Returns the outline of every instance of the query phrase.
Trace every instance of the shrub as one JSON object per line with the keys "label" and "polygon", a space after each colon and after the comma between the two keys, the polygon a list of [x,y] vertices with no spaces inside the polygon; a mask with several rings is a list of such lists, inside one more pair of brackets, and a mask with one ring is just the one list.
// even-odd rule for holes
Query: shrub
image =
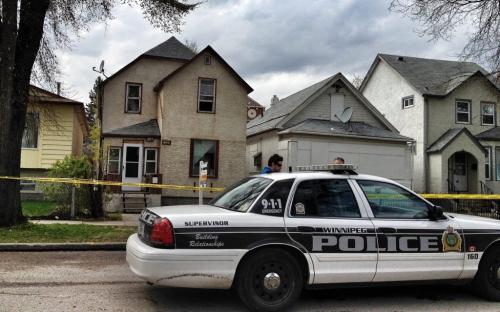
{"label": "shrub", "polygon": [[[67,178],[88,179],[92,178],[92,164],[86,156],[81,157],[67,156],[62,160],[58,161],[48,170],[48,177],[57,178]],[[64,183],[43,183],[41,187],[47,199],[56,202],[57,206],[57,211],[64,216],[69,216],[72,199],[72,191],[73,185]],[[91,203],[92,189],[92,185],[76,185],[75,202],[75,209],[77,213],[88,213]]]}

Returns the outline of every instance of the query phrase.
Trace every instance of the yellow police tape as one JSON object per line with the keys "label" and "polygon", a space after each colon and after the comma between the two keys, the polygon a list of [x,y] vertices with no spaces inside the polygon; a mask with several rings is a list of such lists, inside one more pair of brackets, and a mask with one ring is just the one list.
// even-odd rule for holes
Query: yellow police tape
{"label": "yellow police tape", "polygon": [[[51,183],[59,183],[72,184],[77,186],[80,185],[92,185],[115,186],[125,186],[147,188],[167,189],[178,190],[187,190],[196,191],[200,190],[200,186],[190,186],[176,185],[164,184],[142,183],[133,183],[125,182],[111,181],[88,179],[59,178],[39,177],[20,177],[0,176],[0,180],[16,180],[31,181]],[[202,187],[203,191],[214,192],[220,192],[224,190],[224,188],[208,187]]]}
{"label": "yellow police tape", "polygon": [[[61,178],[37,177],[20,177],[0,176],[0,180],[22,180],[43,182],[56,183],[63,183],[77,185],[93,185],[116,186],[125,186],[147,188],[167,189],[178,190],[198,191],[201,187],[197,186],[189,186],[165,184],[141,183],[135,183],[112,181],[85,179]],[[427,199],[458,199],[481,200],[500,200],[500,194],[421,194],[421,196]],[[225,188],[203,187],[203,191],[214,192],[221,192]],[[372,196],[376,196],[374,193]]]}

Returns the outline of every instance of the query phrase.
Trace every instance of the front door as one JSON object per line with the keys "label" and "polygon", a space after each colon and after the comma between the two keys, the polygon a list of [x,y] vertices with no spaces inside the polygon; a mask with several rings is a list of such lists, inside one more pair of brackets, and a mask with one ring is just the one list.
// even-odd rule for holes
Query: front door
{"label": "front door", "polygon": [[305,180],[298,182],[289,210],[285,219],[286,226],[292,239],[303,246],[310,254],[314,267],[315,275],[314,284],[366,282],[371,282],[375,275],[377,259],[376,236],[373,225],[362,205],[357,199],[354,194],[349,180],[344,178],[328,178],[324,179]]}
{"label": "front door", "polygon": [[379,257],[374,282],[404,281],[415,280],[436,280],[457,279],[463,271],[465,254],[464,249],[463,233],[458,223],[451,218],[444,218],[440,220],[430,220],[429,215],[429,204],[411,192],[397,185],[381,181],[363,180],[356,180],[367,200],[365,204],[369,205],[373,214],[373,223],[377,233]]}
{"label": "front door", "polygon": [[[122,182],[131,183],[142,183],[142,174],[143,170],[142,166],[143,162],[143,145],[134,143],[125,143],[123,148],[124,152],[122,176]],[[122,191],[140,191],[140,187],[130,186],[122,186]]]}
{"label": "front door", "polygon": [[465,153],[457,153],[454,155],[453,182],[454,190],[458,192],[467,192],[468,190],[467,179],[468,181],[467,174],[467,158]]}

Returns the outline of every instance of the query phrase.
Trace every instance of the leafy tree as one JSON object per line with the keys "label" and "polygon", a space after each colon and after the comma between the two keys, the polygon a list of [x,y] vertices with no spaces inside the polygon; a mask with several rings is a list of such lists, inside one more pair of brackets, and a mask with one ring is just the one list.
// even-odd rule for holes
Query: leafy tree
{"label": "leafy tree", "polygon": [[[20,176],[21,142],[26,116],[30,80],[42,81],[48,84],[54,83],[58,67],[55,51],[59,48],[69,48],[72,43],[71,39],[88,30],[92,24],[105,22],[112,18],[112,9],[119,5],[136,5],[141,8],[145,18],[154,26],[166,31],[179,31],[183,17],[195,8],[199,3],[190,4],[182,0],[17,0],[0,0],[0,147],[0,176]],[[20,208],[20,187],[18,181],[5,180],[0,182],[0,226],[9,226],[25,221]]]}
{"label": "leafy tree", "polygon": [[452,38],[458,26],[467,25],[471,33],[460,55],[464,59],[471,59],[488,65],[493,77],[499,78],[498,73],[500,70],[500,1],[494,0],[393,0],[389,8],[392,11],[401,13],[422,24],[421,35],[427,35],[433,40],[443,39],[448,40]]}

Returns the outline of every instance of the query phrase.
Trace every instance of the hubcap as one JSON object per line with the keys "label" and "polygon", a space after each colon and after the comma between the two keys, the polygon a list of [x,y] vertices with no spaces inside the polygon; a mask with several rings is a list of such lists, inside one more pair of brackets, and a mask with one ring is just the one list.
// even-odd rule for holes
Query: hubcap
{"label": "hubcap", "polygon": [[265,275],[264,280],[264,287],[268,290],[272,290],[276,289],[280,286],[281,282],[280,276],[276,273],[272,272]]}

